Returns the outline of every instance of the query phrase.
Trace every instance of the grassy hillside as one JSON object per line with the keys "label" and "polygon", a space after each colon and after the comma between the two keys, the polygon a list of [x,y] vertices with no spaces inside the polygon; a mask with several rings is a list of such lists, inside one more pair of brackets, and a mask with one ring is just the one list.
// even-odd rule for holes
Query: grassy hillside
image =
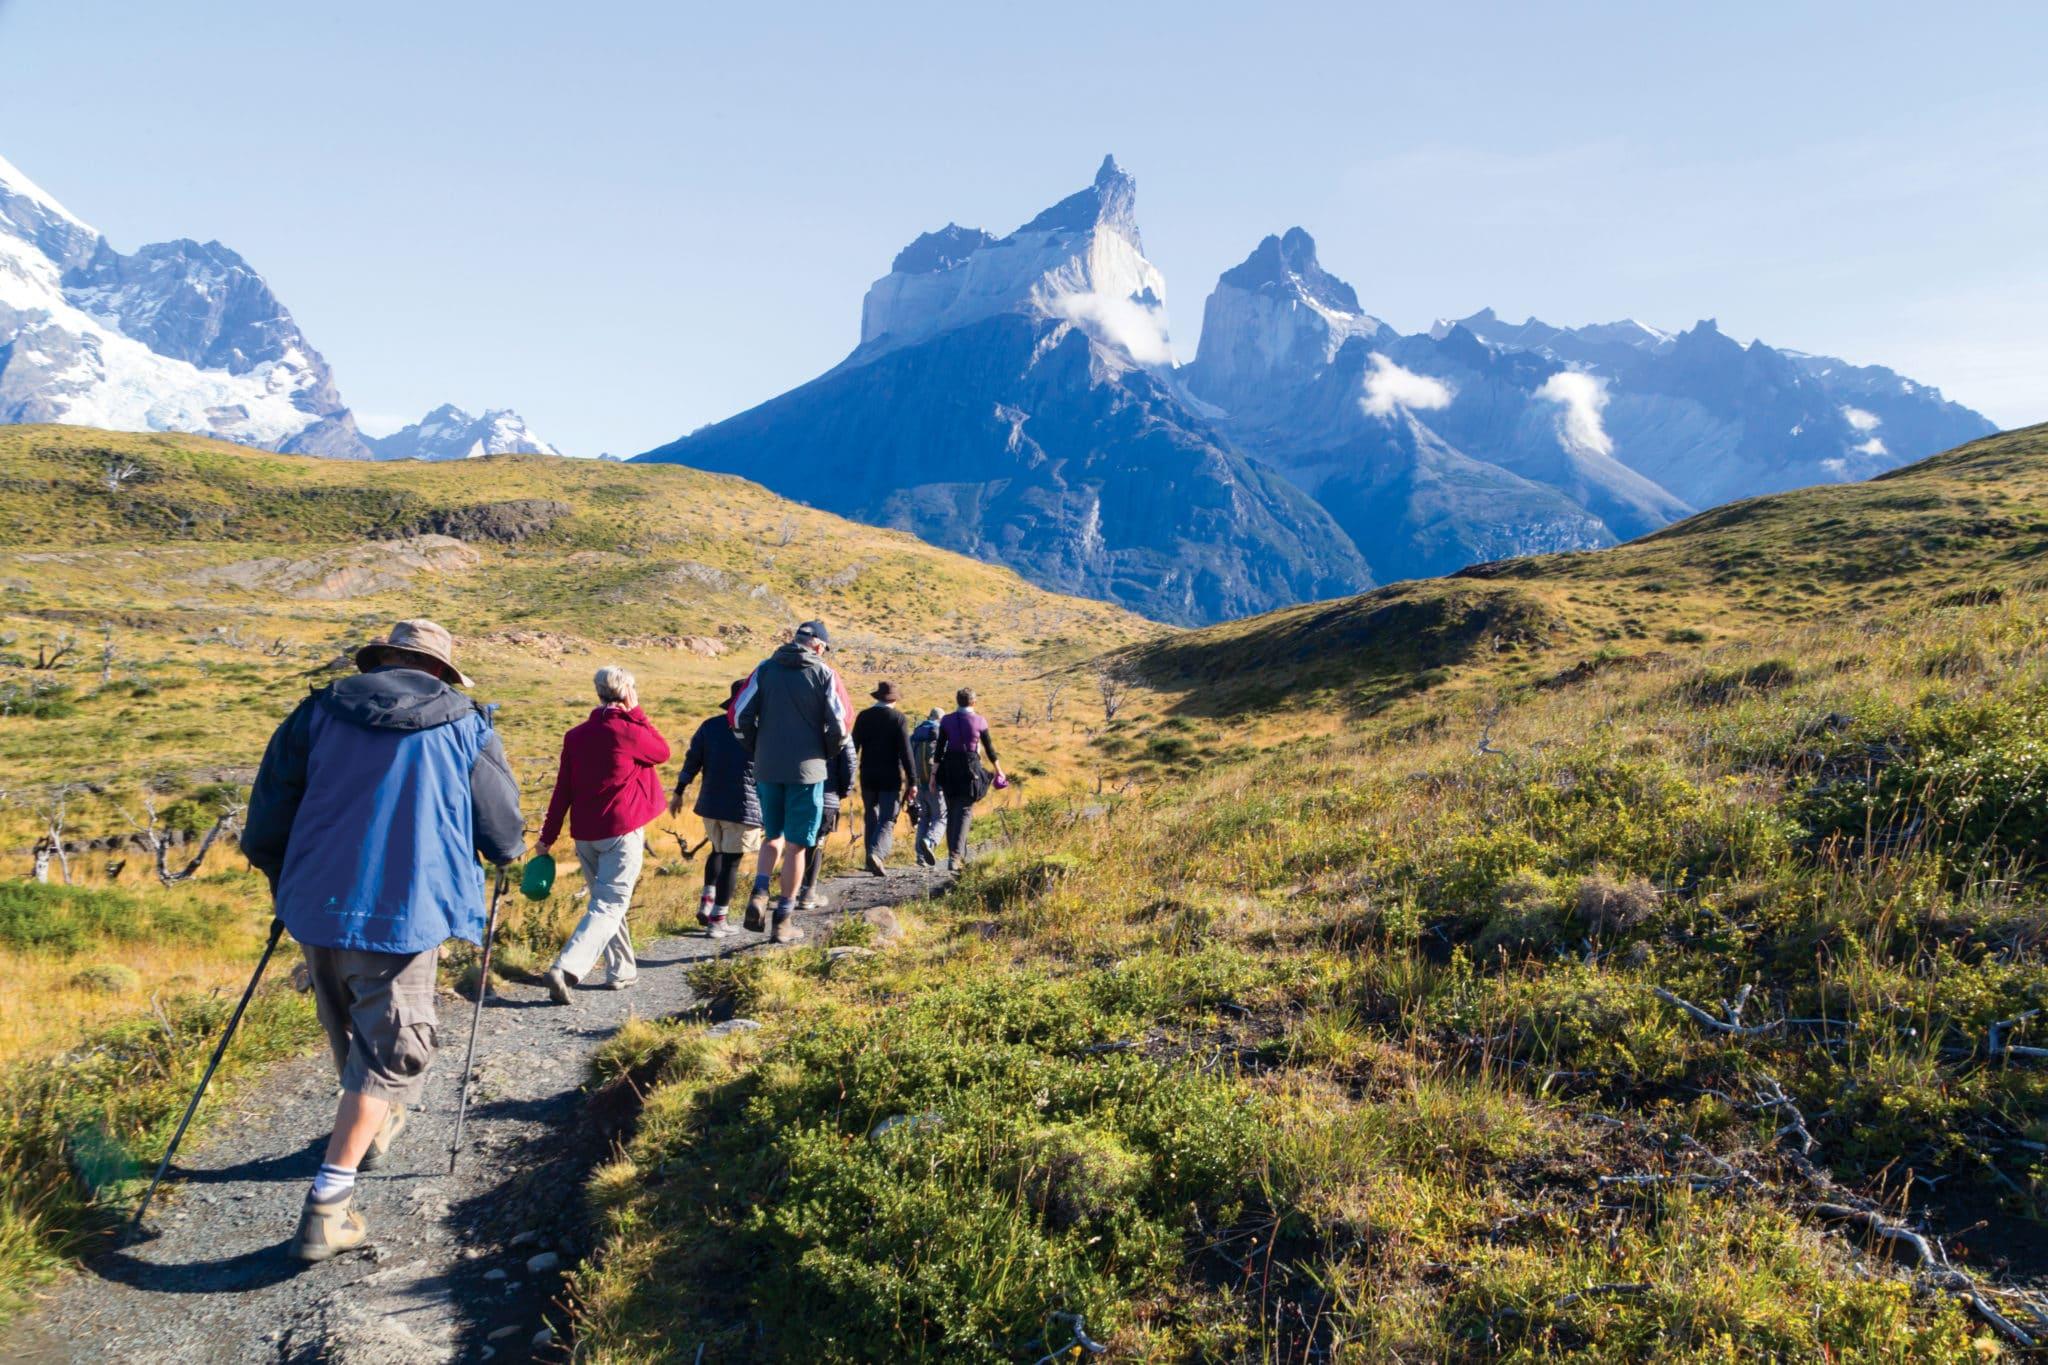
{"label": "grassy hillside", "polygon": [[[161,1118],[204,1056],[191,1020],[210,1018],[209,992],[240,985],[268,919],[260,882],[223,842],[190,882],[159,888],[148,855],[125,843],[154,808],[177,871],[221,812],[242,801],[269,732],[309,688],[334,678],[354,646],[399,616],[431,615],[450,627],[480,697],[503,704],[497,720],[536,824],[562,730],[588,713],[592,670],[613,661],[635,670],[647,708],[678,747],[737,677],[809,616],[827,618],[855,697],[886,676],[920,709],[971,683],[1012,740],[1006,755],[1024,793],[1082,777],[1081,694],[1045,677],[1106,646],[1144,639],[1158,629],[1111,607],[1036,590],[1009,572],[793,504],[740,480],[678,468],[510,456],[450,465],[370,465],[277,455],[190,437],[0,426],[0,974],[0,1294],[93,1225],[77,1198],[165,1138]],[[542,911],[523,911],[510,928],[509,971],[545,954],[569,906],[569,887]],[[289,995],[252,1029],[250,1056],[305,1043],[311,1020]],[[61,810],[73,887],[30,885],[31,846]],[[684,877],[648,882],[643,927],[685,909]],[[82,1133],[109,1161],[71,1181]],[[679,848],[660,821],[653,849],[680,873]],[[92,1028],[94,1046],[49,1064]]]}
{"label": "grassy hillside", "polygon": [[610,1237],[579,1283],[586,1355],[607,1360],[705,1358],[1019,1360],[1061,1350],[1079,1318],[1121,1358],[1304,1360],[1686,1359],[1978,1360],[2027,1349],[2048,1270],[2048,1038],[2048,929],[2038,851],[2047,829],[2048,427],[1996,437],[1870,485],[1804,491],[1719,510],[1617,551],[1511,564],[1137,645],[1107,662],[1139,684],[1093,735],[1112,795],[1039,799],[1004,820],[1010,842],[886,952],[834,962],[820,945],[714,982],[763,1031],[718,1039],[685,1022],[640,1029],[613,1047],[609,1070],[650,1093],[637,1136],[591,1190]]}

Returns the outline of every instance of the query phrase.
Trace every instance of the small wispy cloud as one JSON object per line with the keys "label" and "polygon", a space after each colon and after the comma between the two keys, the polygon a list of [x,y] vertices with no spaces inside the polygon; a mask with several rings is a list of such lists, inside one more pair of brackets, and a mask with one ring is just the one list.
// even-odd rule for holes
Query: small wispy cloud
{"label": "small wispy cloud", "polygon": [[1364,380],[1365,397],[1360,401],[1361,410],[1367,415],[1384,418],[1391,416],[1397,408],[1413,410],[1438,410],[1449,406],[1455,392],[1443,381],[1411,371],[1395,363],[1376,351],[1370,357],[1372,368]]}
{"label": "small wispy cloud", "polygon": [[1602,413],[1609,400],[1607,384],[1603,378],[1579,371],[1561,371],[1548,378],[1535,394],[1537,398],[1558,404],[1562,409],[1557,418],[1557,434],[1562,445],[1570,452],[1584,456],[1611,457],[1613,450],[1612,438],[1605,432]]}
{"label": "small wispy cloud", "polygon": [[1135,299],[1098,292],[1078,292],[1057,295],[1049,301],[1050,309],[1101,338],[1121,347],[1141,366],[1170,366],[1173,355],[1161,312]]}
{"label": "small wispy cloud", "polygon": [[1851,428],[1860,433],[1866,433],[1876,430],[1881,424],[1881,418],[1866,410],[1845,404],[1840,410],[1842,416]]}
{"label": "small wispy cloud", "polygon": [[1849,448],[1853,451],[1860,454],[1874,456],[1883,456],[1889,453],[1885,443],[1881,438],[1873,437]]}

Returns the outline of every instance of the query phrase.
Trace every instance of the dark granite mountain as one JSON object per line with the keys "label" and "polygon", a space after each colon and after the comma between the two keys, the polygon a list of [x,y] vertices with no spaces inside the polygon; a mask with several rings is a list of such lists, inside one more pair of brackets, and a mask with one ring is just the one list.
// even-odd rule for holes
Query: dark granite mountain
{"label": "dark granite mountain", "polygon": [[1349,539],[1308,495],[1236,451],[1172,383],[1161,277],[1142,254],[1134,217],[1135,182],[1107,160],[1094,182],[1003,238],[954,226],[917,238],[867,294],[860,346],[834,370],[796,390],[639,457],[737,473],[839,514],[911,531],[932,543],[1009,565],[1043,586],[1112,600],[1162,620],[1196,623],[1256,612],[1289,602],[1352,591],[1372,581],[1371,571]]}

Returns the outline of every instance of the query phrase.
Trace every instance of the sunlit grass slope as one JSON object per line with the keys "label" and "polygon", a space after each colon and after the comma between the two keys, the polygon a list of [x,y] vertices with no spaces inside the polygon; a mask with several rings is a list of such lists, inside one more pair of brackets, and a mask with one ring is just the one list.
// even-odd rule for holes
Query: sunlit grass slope
{"label": "sunlit grass slope", "polygon": [[[1040,799],[1003,821],[1008,842],[895,946],[868,957],[810,949],[717,982],[761,1032],[714,1038],[691,1023],[649,1027],[615,1046],[610,1071],[650,1094],[638,1133],[591,1189],[609,1237],[578,1283],[591,1357],[850,1360],[1031,1360],[1069,1345],[1076,1315],[1121,1358],[1167,1360],[1975,1360],[2017,1351],[2041,1329],[2025,1305],[2048,1278],[2048,1067],[2037,1010],[2048,1008],[2048,913],[2038,854],[2048,830],[2048,429],[1997,437],[1871,485],[1805,491],[1725,509],[1617,551],[1508,565],[1142,644],[1109,660],[1143,684],[1093,731],[1105,793]],[[1876,1228],[1929,1231],[1937,1267]]]}
{"label": "sunlit grass slope", "polygon": [[[886,676],[921,710],[972,684],[1011,744],[1005,756],[1022,793],[1083,779],[1082,694],[1057,678],[1074,661],[1158,631],[1118,609],[1036,590],[1007,571],[784,501],[747,482],[680,468],[510,456],[448,465],[360,464],[284,456],[188,437],[0,426],[0,878],[0,973],[0,1304],[105,1227],[94,1198],[164,1140],[163,1117],[204,1053],[198,1021],[245,978],[268,919],[262,885],[224,841],[194,879],[164,890],[146,853],[121,843],[150,821],[177,844],[167,863],[182,871],[197,838],[243,798],[269,732],[310,688],[335,678],[353,647],[400,616],[433,615],[457,633],[461,661],[496,717],[536,823],[562,731],[589,711],[591,672],[604,662],[633,668],[646,706],[678,748],[741,675],[805,618],[823,616],[856,699]],[[552,904],[514,917],[503,962],[527,970],[572,911],[573,876]],[[246,1044],[253,1058],[304,1044],[310,1021],[293,996],[257,1016]],[[685,876],[648,879],[641,929],[682,918]],[[70,868],[53,859],[47,887],[29,884],[32,845],[60,816]],[[680,846],[662,820],[653,848],[680,875]],[[82,1141],[98,1154],[87,1171],[75,1157]],[[695,842],[695,820],[673,826]]]}

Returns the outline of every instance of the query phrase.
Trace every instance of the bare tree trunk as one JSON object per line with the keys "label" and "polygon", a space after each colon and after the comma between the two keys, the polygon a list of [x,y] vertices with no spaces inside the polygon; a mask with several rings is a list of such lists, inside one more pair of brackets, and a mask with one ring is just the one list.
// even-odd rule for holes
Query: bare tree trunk
{"label": "bare tree trunk", "polygon": [[149,838],[153,842],[157,877],[162,885],[169,887],[190,879],[198,873],[212,847],[222,834],[230,832],[235,828],[239,812],[235,809],[221,812],[214,824],[201,839],[195,853],[182,869],[174,872],[167,865],[169,847],[167,842],[156,836],[152,828]]}
{"label": "bare tree trunk", "polygon": [[52,857],[52,844],[47,835],[39,838],[34,845],[32,874],[33,880],[39,883],[47,884],[49,877],[49,870]]}

